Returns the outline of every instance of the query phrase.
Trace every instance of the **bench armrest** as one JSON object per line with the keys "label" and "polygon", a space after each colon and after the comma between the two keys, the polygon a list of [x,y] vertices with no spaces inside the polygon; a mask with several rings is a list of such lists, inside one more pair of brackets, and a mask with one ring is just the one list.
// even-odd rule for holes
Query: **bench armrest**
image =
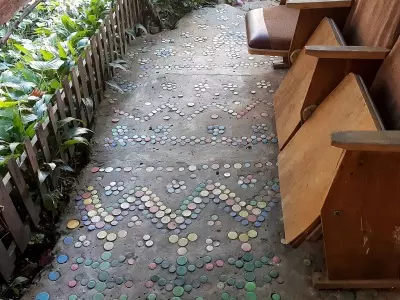
{"label": "bench armrest", "polygon": [[379,47],[353,46],[305,46],[305,54],[320,58],[335,59],[379,59],[384,60],[390,51],[390,49]]}
{"label": "bench armrest", "polygon": [[286,5],[286,6],[290,8],[301,9],[317,9],[336,8],[344,8],[351,7],[352,3],[352,0],[287,0]]}
{"label": "bench armrest", "polygon": [[346,131],[344,132],[336,132],[332,134],[331,139],[331,145],[335,147],[341,148],[346,150],[359,151],[365,151],[388,152],[400,152],[400,131]]}

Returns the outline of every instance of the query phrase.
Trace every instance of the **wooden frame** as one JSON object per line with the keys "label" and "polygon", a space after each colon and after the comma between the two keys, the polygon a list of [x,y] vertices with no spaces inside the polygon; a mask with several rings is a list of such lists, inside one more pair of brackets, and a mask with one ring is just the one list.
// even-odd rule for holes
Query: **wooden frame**
{"label": "wooden frame", "polygon": [[[324,17],[333,18],[341,29],[344,25],[345,21],[350,11],[352,0],[288,0],[286,1],[281,1],[280,5],[286,5],[286,7],[300,10],[298,19],[292,41],[289,49],[285,50],[265,49],[259,49],[248,47],[248,53],[256,55],[261,55],[282,56],[285,66],[288,67],[293,63],[298,52],[303,48],[307,41]],[[280,63],[278,64],[274,63],[274,68],[281,68],[284,66]]]}
{"label": "wooden frame", "polygon": [[[69,147],[65,152],[60,146],[62,142],[58,126],[58,121],[67,117],[79,118],[88,124],[92,124],[95,116],[84,105],[82,98],[92,98],[94,106],[93,110],[97,109],[104,96],[103,92],[106,87],[106,81],[112,76],[108,65],[117,55],[116,51],[121,55],[127,52],[127,44],[132,41],[125,33],[125,28],[132,28],[134,24],[140,22],[140,12],[142,8],[138,0],[118,0],[96,33],[90,40],[90,44],[83,52],[77,63],[77,67],[71,71],[71,82],[66,77],[62,82],[63,89],[56,91],[54,105],[48,105],[48,118],[42,123],[37,123],[35,136],[31,139],[24,142],[24,151],[17,161],[13,159],[9,160],[7,167],[9,172],[0,181],[0,217],[7,227],[2,229],[8,230],[11,237],[11,243],[5,243],[4,239],[0,239],[0,273],[6,281],[11,278],[17,253],[22,253],[26,248],[31,237],[31,231],[40,223],[40,204],[34,203],[29,193],[28,183],[32,183],[32,188],[38,189],[42,197],[57,187],[58,173],[51,174],[43,183],[38,180],[39,164],[39,157],[43,157],[45,162],[50,162],[56,158],[61,158],[67,164],[75,154],[75,147]],[[59,149],[50,149],[49,140],[55,140]],[[37,179],[32,182],[31,175]],[[17,201],[20,207],[17,211]]]}

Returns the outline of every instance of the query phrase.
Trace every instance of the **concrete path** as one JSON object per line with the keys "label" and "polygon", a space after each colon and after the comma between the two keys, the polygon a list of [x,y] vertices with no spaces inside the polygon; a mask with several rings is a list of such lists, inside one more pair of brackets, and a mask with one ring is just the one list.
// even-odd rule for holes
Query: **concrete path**
{"label": "concrete path", "polygon": [[83,172],[77,194],[72,196],[71,207],[60,226],[63,235],[56,248],[56,259],[24,299],[81,299],[198,299],[216,300],[251,299],[275,300],[352,299],[389,299],[391,294],[374,291],[344,292],[316,292],[311,286],[310,276],[313,270],[322,268],[320,244],[305,245],[295,250],[282,244],[283,232],[277,171],[277,146],[274,131],[272,97],[285,72],[271,69],[272,58],[249,56],[246,50],[243,10],[224,5],[196,11],[182,20],[177,30],[137,39],[134,46],[129,48],[127,72],[119,71],[114,80],[125,92],[110,90],[97,115],[92,162]]}

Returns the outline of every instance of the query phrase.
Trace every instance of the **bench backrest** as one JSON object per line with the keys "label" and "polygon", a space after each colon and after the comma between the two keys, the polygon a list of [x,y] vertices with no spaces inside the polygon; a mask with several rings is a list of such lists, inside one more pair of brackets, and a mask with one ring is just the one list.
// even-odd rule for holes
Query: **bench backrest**
{"label": "bench backrest", "polygon": [[347,19],[343,31],[343,35],[348,45],[376,46],[392,48],[396,41],[400,33],[400,0],[354,0],[351,11]]}
{"label": "bench backrest", "polygon": [[377,108],[385,127],[388,130],[400,130],[400,52],[400,39],[398,39],[389,55],[384,61],[378,72],[374,81],[370,89],[370,95]]}

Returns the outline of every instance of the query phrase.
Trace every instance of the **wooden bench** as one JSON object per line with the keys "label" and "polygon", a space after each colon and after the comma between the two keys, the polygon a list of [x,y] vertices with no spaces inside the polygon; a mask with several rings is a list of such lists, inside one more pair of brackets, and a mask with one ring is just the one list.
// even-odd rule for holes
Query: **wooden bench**
{"label": "wooden bench", "polygon": [[400,192],[400,90],[398,82],[400,70],[400,39],[380,68],[369,90],[362,77],[350,72],[326,98],[298,131],[279,155],[279,170],[286,241],[298,246],[321,222],[323,235],[326,263],[326,271],[322,273],[315,273],[313,279],[315,287],[323,289],[354,288],[385,288],[400,287],[400,203],[398,199]]}
{"label": "wooden bench", "polygon": [[246,29],[248,45],[248,50],[249,54],[280,56],[284,57],[284,63],[274,63],[274,68],[282,68],[289,67],[289,56],[293,62],[296,56],[303,47],[310,36],[324,17],[331,17],[341,26],[343,26],[353,0],[281,0],[279,6],[273,7],[256,9],[249,11],[246,15]]}
{"label": "wooden bench", "polygon": [[274,96],[274,105],[279,148],[282,150],[292,137],[322,100],[336,87],[347,74],[353,72],[362,76],[366,84],[370,86],[377,71],[397,39],[400,31],[400,19],[399,0],[376,1],[358,0],[353,5],[352,10],[341,33],[338,27],[332,19],[325,18],[308,40],[305,47],[300,53],[298,58],[285,77]]}

